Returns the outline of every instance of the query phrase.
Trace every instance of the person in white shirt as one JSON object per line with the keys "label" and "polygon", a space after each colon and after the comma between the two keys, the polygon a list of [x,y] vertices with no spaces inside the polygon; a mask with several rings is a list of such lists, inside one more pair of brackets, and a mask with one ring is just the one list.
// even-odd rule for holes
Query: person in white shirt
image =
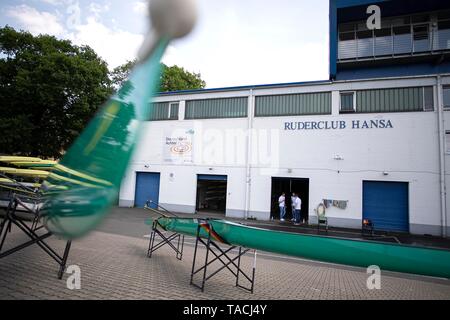
{"label": "person in white shirt", "polygon": [[301,201],[300,197],[296,194],[295,201],[294,200],[295,206],[295,220],[294,224],[297,225],[301,224],[300,223],[301,205]]}
{"label": "person in white shirt", "polygon": [[279,198],[278,200],[280,212],[280,221],[285,221],[285,215],[286,211],[285,204],[285,193],[283,192]]}
{"label": "person in white shirt", "polygon": [[296,195],[294,191],[291,196],[291,207],[292,217],[291,221],[294,222],[295,220],[295,203]]}

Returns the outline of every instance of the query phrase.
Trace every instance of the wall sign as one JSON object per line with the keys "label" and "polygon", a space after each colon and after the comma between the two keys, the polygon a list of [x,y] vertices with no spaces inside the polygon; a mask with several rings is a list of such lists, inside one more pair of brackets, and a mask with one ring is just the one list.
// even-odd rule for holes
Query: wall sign
{"label": "wall sign", "polygon": [[379,119],[374,120],[355,120],[347,121],[343,120],[337,121],[304,121],[288,122],[284,122],[284,131],[293,130],[339,130],[350,129],[354,130],[361,129],[389,129],[394,128],[391,120]]}
{"label": "wall sign", "polygon": [[193,140],[194,130],[169,130],[164,134],[163,139],[163,149],[164,162],[169,163],[184,164],[193,162]]}

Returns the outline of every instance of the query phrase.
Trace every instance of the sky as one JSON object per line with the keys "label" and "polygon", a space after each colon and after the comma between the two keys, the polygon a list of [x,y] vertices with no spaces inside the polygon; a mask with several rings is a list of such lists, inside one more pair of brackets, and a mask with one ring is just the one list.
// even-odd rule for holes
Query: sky
{"label": "sky", "polygon": [[[191,72],[200,73],[209,88],[321,80],[328,79],[328,0],[198,0],[199,19],[193,31],[187,37],[171,42],[162,61],[168,65],[178,65]],[[135,58],[138,49],[150,24],[147,12],[147,1],[137,0],[99,0],[95,1],[79,0],[0,0],[0,26],[8,25],[17,29],[26,30],[35,35],[43,33],[70,40],[77,45],[89,45],[107,62],[110,69]]]}

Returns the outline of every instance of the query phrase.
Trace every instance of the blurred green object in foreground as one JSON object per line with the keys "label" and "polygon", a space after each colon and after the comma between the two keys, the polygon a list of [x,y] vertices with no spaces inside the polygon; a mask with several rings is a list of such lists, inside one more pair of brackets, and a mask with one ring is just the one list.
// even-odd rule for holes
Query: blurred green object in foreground
{"label": "blurred green object in foreground", "polygon": [[136,144],[139,138],[141,129],[141,121],[148,119],[150,112],[150,100],[158,86],[160,75],[160,60],[169,41],[163,39],[158,44],[153,53],[144,61],[136,66],[129,79],[115,95],[108,100],[95,116],[49,175],[43,186],[45,198],[45,203],[42,211],[47,229],[64,238],[73,238],[82,236],[95,227],[116,201],[121,182]]}

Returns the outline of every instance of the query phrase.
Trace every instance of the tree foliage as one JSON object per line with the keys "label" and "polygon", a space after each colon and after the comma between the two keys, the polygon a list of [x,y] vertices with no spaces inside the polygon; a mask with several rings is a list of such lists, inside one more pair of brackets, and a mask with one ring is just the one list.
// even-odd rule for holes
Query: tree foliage
{"label": "tree foliage", "polygon": [[107,65],[89,46],[76,46],[65,40],[59,40],[54,37],[46,35],[34,36],[27,32],[19,32],[9,27],[0,28],[0,153],[29,155],[58,158],[85,126],[97,109],[112,92]]}
{"label": "tree foliage", "polygon": [[[162,92],[195,89],[200,89],[205,87],[206,85],[205,81],[201,79],[201,75],[187,71],[183,68],[175,65],[170,67],[162,63],[161,68],[160,87],[159,91]],[[137,62],[135,61],[128,61],[128,62],[114,69],[111,73],[111,80],[115,89],[118,89],[129,76],[131,70]]]}
{"label": "tree foliage", "polygon": [[192,73],[187,71],[183,68],[176,65],[169,67],[162,63],[162,70],[160,82],[160,92],[176,91],[180,90],[199,89],[206,87],[206,82],[201,79],[201,75],[196,73]]}

